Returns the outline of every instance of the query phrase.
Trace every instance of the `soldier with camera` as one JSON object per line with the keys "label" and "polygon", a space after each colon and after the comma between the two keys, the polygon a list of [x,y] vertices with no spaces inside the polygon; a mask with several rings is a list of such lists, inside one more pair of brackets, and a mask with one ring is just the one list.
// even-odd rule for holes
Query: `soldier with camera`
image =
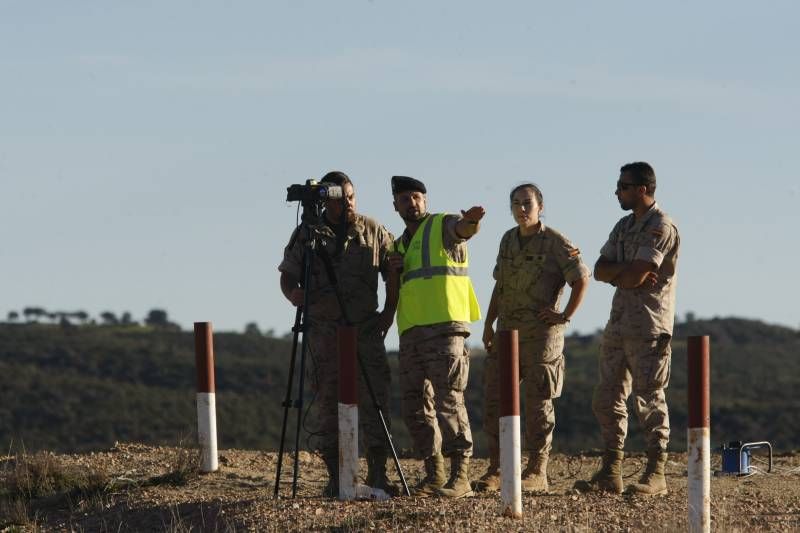
{"label": "soldier with camera", "polygon": [[[328,470],[329,481],[324,494],[335,497],[338,492],[338,404],[337,327],[348,322],[358,329],[357,351],[379,404],[388,405],[390,374],[384,343],[386,332],[393,323],[397,302],[397,272],[389,267],[387,256],[392,247],[393,236],[375,220],[357,213],[353,183],[345,173],[334,171],[325,175],[319,184],[342,187],[342,198],[330,198],[325,201],[325,208],[318,220],[303,222],[310,225],[310,233],[297,228],[284,252],[284,258],[279,266],[281,291],[295,307],[302,307],[306,290],[309,309],[304,309],[310,323],[308,338],[312,364],[309,375],[316,392],[320,443],[319,450]],[[377,410],[373,407],[363,379],[359,375],[359,425],[366,451],[368,466],[367,485],[385,490],[392,495],[400,491],[387,480],[386,465],[389,448]],[[314,235],[318,248],[313,255],[309,280],[303,280],[303,258],[306,234]],[[382,311],[378,313],[378,285],[379,273],[386,283],[386,300]],[[340,301],[347,307],[341,310]]]}
{"label": "soldier with camera", "polygon": [[[397,318],[400,341],[400,377],[403,415],[416,450],[424,458],[426,475],[415,488],[415,494],[422,496],[435,495],[457,498],[473,495],[469,477],[469,462],[473,449],[472,436],[464,399],[469,370],[469,352],[464,339],[470,334],[469,323],[480,318],[480,311],[471,281],[467,274],[468,261],[466,241],[478,232],[484,209],[478,205],[462,212],[462,216],[427,213],[426,187],[422,182],[411,177],[393,176],[392,181],[394,207],[404,221],[407,229],[395,243],[396,254],[391,254],[392,267],[402,271]],[[451,457],[450,480],[445,479],[444,456]]]}

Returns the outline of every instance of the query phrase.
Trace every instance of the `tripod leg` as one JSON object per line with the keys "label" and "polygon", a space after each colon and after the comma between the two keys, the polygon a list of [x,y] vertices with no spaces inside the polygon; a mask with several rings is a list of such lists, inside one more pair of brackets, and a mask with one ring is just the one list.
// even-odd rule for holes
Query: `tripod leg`
{"label": "tripod leg", "polygon": [[393,458],[394,463],[403,486],[405,492],[407,496],[411,496],[405,477],[396,452],[391,434],[386,423],[384,415],[373,389],[367,373],[360,353],[357,353],[358,362],[361,370],[361,374],[368,391],[374,408],[379,416],[385,437]]}
{"label": "tripod leg", "polygon": [[294,370],[299,333],[302,316],[302,308],[298,308],[296,314],[295,323],[293,329],[293,336],[292,355],[290,361],[288,383],[285,398],[283,403],[284,411],[278,459],[276,470],[276,476],[274,488],[274,497],[279,497],[279,488],[286,433],[289,409],[291,406],[291,396],[294,374]]}
{"label": "tripod leg", "polygon": [[303,328],[303,336],[301,346],[301,353],[299,375],[299,381],[298,398],[296,403],[297,411],[297,420],[295,438],[295,450],[293,474],[292,493],[292,498],[296,497],[298,471],[299,465],[298,461],[299,457],[299,441],[302,422],[303,400],[305,369],[305,364],[308,345],[308,326],[304,317]]}

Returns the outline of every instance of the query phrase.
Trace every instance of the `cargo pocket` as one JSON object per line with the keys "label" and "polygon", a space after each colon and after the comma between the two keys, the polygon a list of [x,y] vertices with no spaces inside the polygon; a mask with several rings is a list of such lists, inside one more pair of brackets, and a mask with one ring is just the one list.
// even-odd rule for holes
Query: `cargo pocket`
{"label": "cargo pocket", "polygon": [[449,352],[450,362],[450,366],[448,374],[448,382],[449,388],[456,391],[463,392],[467,386],[469,374],[469,351],[465,344],[464,337],[457,335],[450,338],[452,343]]}
{"label": "cargo pocket", "polygon": [[563,388],[564,372],[564,358],[562,357],[555,361],[547,363],[539,363],[535,364],[535,369],[539,375],[536,384],[535,398],[540,399],[551,399],[560,397]]}
{"label": "cargo pocket", "polygon": [[645,356],[648,360],[645,366],[645,375],[642,376],[647,390],[655,390],[665,388],[668,386],[671,370],[671,336],[667,334],[661,334],[658,338],[654,340],[650,353]]}

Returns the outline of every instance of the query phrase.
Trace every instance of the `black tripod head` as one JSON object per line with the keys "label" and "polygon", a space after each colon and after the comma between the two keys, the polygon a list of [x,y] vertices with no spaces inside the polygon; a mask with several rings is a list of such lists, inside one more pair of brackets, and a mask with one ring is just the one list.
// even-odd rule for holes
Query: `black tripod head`
{"label": "black tripod head", "polygon": [[303,214],[302,218],[303,222],[313,223],[319,220],[324,205],[327,200],[337,199],[341,199],[343,195],[342,187],[325,182],[321,183],[309,178],[304,185],[296,184],[287,187],[287,196],[286,201],[290,202],[299,201],[303,208]]}

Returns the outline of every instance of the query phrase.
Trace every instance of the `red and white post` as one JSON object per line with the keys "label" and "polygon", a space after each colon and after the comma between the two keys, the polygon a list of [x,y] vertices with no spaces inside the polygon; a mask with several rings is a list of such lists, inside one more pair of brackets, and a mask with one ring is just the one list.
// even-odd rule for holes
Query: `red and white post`
{"label": "red and white post", "polygon": [[708,336],[690,336],[688,340],[688,441],[687,445],[688,457],[688,513],[689,531],[695,533],[706,533],[710,531],[711,520],[710,509],[710,478],[711,474],[710,459],[710,344]]}
{"label": "red and white post", "polygon": [[522,518],[521,455],[519,376],[518,330],[504,330],[499,332],[499,358],[498,365],[500,397],[499,422],[500,467],[502,515],[517,518]]}
{"label": "red and white post", "polygon": [[197,399],[198,437],[201,450],[200,471],[205,472],[215,472],[218,468],[218,459],[215,400],[215,382],[212,327],[210,322],[195,322],[194,327],[197,376]]}
{"label": "red and white post", "polygon": [[358,473],[359,464],[358,457],[358,407],[357,384],[357,331],[355,327],[349,326],[339,326],[338,331],[338,392],[339,396],[338,411],[339,475],[339,500],[353,500],[357,497]]}

